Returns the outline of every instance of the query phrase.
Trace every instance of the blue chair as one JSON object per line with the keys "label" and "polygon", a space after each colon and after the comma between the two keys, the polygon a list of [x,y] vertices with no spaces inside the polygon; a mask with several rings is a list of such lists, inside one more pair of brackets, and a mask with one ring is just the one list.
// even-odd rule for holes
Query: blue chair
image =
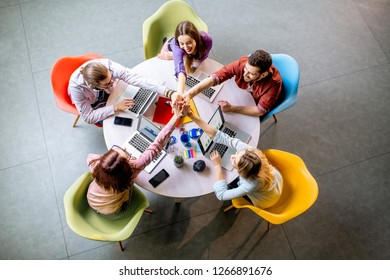
{"label": "blue chair", "polygon": [[260,124],[272,116],[277,123],[276,114],[281,112],[291,107],[296,103],[298,87],[300,78],[300,72],[298,64],[296,60],[292,57],[286,54],[272,54],[273,63],[279,71],[282,77],[282,90],[276,102],[271,110],[266,114],[260,117]]}

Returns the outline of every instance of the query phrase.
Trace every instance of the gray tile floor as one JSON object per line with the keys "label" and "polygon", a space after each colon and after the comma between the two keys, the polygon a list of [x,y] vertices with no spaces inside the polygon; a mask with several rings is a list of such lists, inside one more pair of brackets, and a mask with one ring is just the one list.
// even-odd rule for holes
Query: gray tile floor
{"label": "gray tile floor", "polygon": [[296,58],[301,68],[301,79],[298,102],[293,108],[280,114],[277,125],[271,119],[262,124],[259,148],[279,148],[300,155],[319,183],[319,198],[310,210],[284,225],[274,226],[265,236],[266,223],[249,211],[223,213],[222,208],[229,204],[220,202],[212,195],[185,200],[178,209],[170,199],[146,192],[155,211],[153,215],[144,215],[135,233],[124,243],[126,250],[120,254],[116,244],[86,240],[75,235],[66,224],[62,200],[66,190],[81,173],[87,170],[85,159],[89,152],[106,152],[102,129],[81,122],[75,129],[71,125],[75,117],[56,108],[50,81],[50,70],[55,60],[62,56],[96,52],[130,67],[143,61],[141,26],[144,20],[165,1],[113,1],[0,0],[0,133],[1,137],[0,152],[0,260],[45,259],[288,259],[310,260],[321,259],[390,259],[390,110],[390,0],[308,0],[284,1],[188,0],[208,26],[215,41],[211,57],[225,64],[260,47],[273,53],[287,53]]}

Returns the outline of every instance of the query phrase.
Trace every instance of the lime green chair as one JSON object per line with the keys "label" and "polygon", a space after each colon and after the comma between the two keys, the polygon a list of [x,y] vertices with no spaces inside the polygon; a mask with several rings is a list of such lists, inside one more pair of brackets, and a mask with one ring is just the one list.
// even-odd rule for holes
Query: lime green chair
{"label": "lime green chair", "polygon": [[296,155],[284,151],[269,149],[271,150],[264,150],[263,152],[273,166],[279,170],[283,178],[283,188],[281,197],[275,205],[266,209],[261,209],[254,206],[245,199],[244,198],[232,199],[232,205],[223,210],[226,211],[235,208],[248,208],[268,222],[267,227],[268,232],[270,224],[282,224],[298,216],[310,208],[314,203],[318,196],[318,186],[316,181],[310,173],[302,159]]}
{"label": "lime green chair", "polygon": [[180,0],[170,0],[165,3],[151,16],[144,21],[142,33],[143,35],[144,57],[147,59],[154,57],[160,52],[163,44],[162,42],[163,38],[173,37],[176,28],[179,23],[186,20],[190,21],[197,27],[199,31],[203,31],[208,32],[208,28],[204,21],[198,17],[198,16],[191,6],[184,1]]}
{"label": "lime green chair", "polygon": [[66,192],[64,198],[64,204],[66,216],[66,220],[70,228],[77,234],[82,237],[93,240],[112,242],[118,242],[119,248],[122,252],[124,249],[121,241],[128,239],[135,229],[144,212],[152,212],[151,210],[145,209],[150,205],[146,197],[141,191],[134,187],[131,199],[131,202],[125,214],[118,219],[110,219],[96,213],[89,205],[86,198],[88,188],[93,179],[91,172],[86,172],[80,176]]}

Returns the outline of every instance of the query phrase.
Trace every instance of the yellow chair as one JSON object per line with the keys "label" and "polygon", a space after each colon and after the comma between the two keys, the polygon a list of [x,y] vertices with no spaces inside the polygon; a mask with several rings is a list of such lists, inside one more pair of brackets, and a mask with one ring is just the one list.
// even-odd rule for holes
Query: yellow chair
{"label": "yellow chair", "polygon": [[208,28],[204,21],[198,17],[198,16],[191,6],[184,1],[180,0],[170,0],[165,3],[151,16],[143,22],[143,35],[144,57],[147,59],[154,57],[159,53],[162,47],[162,42],[163,38],[169,38],[174,36],[175,29],[180,22],[187,20],[191,21],[198,29],[200,31],[208,32]]}
{"label": "yellow chair", "polygon": [[283,178],[283,190],[280,200],[272,207],[265,209],[261,209],[256,207],[251,204],[244,198],[232,199],[232,205],[224,209],[225,212],[233,208],[248,208],[267,221],[267,232],[269,229],[270,223],[275,224],[282,224],[301,214],[310,208],[314,203],[318,196],[318,184],[308,170],[302,159],[296,155],[284,151],[269,149],[271,150],[264,150],[263,152],[273,166],[279,170]]}
{"label": "yellow chair", "polygon": [[134,187],[131,199],[131,203],[125,213],[119,219],[110,219],[96,213],[89,205],[86,198],[88,188],[93,179],[91,172],[86,172],[80,176],[66,192],[64,198],[64,204],[67,222],[70,228],[77,234],[82,237],[92,240],[114,242],[118,242],[119,248],[122,252],[124,249],[121,242],[129,237],[133,233],[144,212],[152,213],[152,210],[145,209],[150,205],[146,197],[141,191]]}

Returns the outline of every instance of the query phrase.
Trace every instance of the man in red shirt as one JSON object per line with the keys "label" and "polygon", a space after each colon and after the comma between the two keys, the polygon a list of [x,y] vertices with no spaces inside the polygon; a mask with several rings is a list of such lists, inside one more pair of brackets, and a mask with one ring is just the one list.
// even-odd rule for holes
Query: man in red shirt
{"label": "man in red shirt", "polygon": [[238,87],[251,93],[256,103],[256,106],[235,106],[224,100],[218,102],[224,112],[232,112],[255,116],[261,116],[268,112],[276,102],[282,88],[282,78],[277,68],[272,63],[272,58],[270,54],[263,50],[257,50],[248,56],[243,56],[238,60],[233,62],[228,65],[223,67],[186,92],[184,98],[187,102],[196,95],[204,90],[221,83],[231,78],[235,77],[235,81]]}

